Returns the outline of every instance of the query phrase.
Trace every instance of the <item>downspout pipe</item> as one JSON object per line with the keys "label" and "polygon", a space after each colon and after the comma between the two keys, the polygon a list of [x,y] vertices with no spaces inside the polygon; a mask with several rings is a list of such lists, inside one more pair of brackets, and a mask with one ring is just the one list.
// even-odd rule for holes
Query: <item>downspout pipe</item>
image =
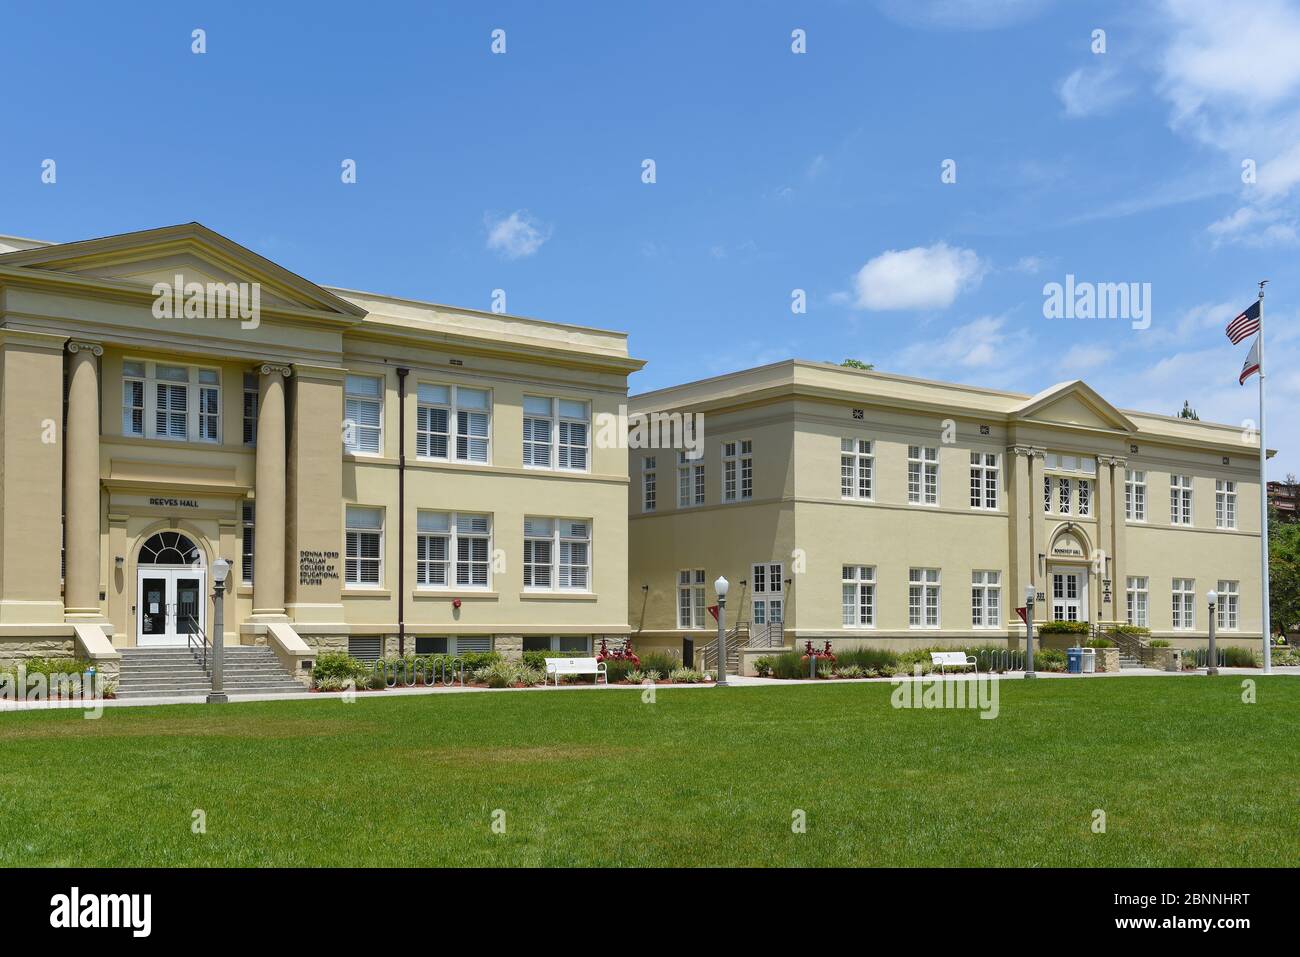
{"label": "downspout pipe", "polygon": [[404,599],[406,586],[405,569],[405,520],[406,516],[405,505],[406,440],[405,418],[406,404],[406,380],[410,370],[399,366],[396,371],[398,377],[399,419],[398,507],[398,602],[397,609],[398,627],[399,657],[405,657],[405,626]]}

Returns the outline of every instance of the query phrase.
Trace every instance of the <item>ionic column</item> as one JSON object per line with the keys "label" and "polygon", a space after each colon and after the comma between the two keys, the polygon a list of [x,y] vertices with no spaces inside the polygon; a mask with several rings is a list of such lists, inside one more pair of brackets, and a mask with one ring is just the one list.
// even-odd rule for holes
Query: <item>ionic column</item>
{"label": "ionic column", "polygon": [[256,619],[285,619],[285,530],[286,452],[285,378],[292,373],[288,366],[264,364],[260,368],[259,398],[256,443],[254,569],[253,615]]}
{"label": "ionic column", "polygon": [[99,405],[100,389],[98,359],[103,353],[102,347],[94,343],[72,340],[67,347],[71,357],[67,406],[67,422],[64,435],[65,469],[64,531],[65,541],[64,603],[65,618],[100,620],[102,616],[99,605],[100,541],[99,517],[100,505]]}

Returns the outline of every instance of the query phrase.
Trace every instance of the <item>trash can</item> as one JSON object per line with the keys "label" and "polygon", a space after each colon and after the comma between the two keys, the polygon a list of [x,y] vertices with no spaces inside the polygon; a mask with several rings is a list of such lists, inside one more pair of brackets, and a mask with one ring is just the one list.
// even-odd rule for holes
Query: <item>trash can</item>
{"label": "trash can", "polygon": [[1082,653],[1083,649],[1079,647],[1072,647],[1067,649],[1067,669],[1068,673],[1075,674],[1081,673],[1082,667]]}
{"label": "trash can", "polygon": [[1087,674],[1091,674],[1096,672],[1096,650],[1093,648],[1084,648],[1082,651],[1082,673]]}

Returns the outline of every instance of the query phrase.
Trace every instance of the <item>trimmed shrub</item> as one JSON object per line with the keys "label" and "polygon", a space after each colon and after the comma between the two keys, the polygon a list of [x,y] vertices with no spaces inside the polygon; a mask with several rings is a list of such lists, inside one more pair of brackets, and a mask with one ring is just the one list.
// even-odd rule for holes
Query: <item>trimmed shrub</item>
{"label": "trimmed shrub", "polygon": [[658,672],[662,675],[669,673],[673,670],[683,667],[680,656],[669,652],[661,651],[649,651],[640,656],[640,669],[647,672],[653,670]]}
{"label": "trimmed shrub", "polygon": [[366,663],[350,656],[345,652],[326,652],[316,657],[312,672],[313,681],[317,687],[321,687],[321,682],[331,679],[339,679],[340,686],[350,680],[360,685],[372,675],[372,667]]}
{"label": "trimmed shrub", "polygon": [[758,677],[768,677],[772,674],[774,660],[772,656],[760,656],[754,660],[753,664]]}
{"label": "trimmed shrub", "polygon": [[1049,621],[1037,625],[1037,634],[1044,635],[1066,634],[1071,635],[1085,635],[1089,633],[1090,627],[1088,623],[1084,622],[1060,621]]}
{"label": "trimmed shrub", "polygon": [[1223,667],[1246,667],[1251,668],[1258,667],[1259,663],[1253,650],[1236,646],[1227,646],[1222,649]]}
{"label": "trimmed shrub", "polygon": [[[1092,638],[1083,643],[1085,647],[1094,648],[1108,648],[1116,646],[1116,642],[1106,637]],[[1153,641],[1152,646],[1156,646]],[[1168,645],[1167,641],[1164,645]]]}
{"label": "trimmed shrub", "polygon": [[669,673],[668,681],[671,683],[684,683],[689,684],[705,682],[706,675],[702,672],[695,669],[685,668],[676,668]]}
{"label": "trimmed shrub", "polygon": [[1149,647],[1154,648],[1166,648],[1171,646],[1171,642],[1166,639],[1155,639],[1149,642]]}
{"label": "trimmed shrub", "polygon": [[1036,670],[1051,672],[1064,672],[1067,668],[1067,656],[1065,652],[1058,649],[1043,649],[1035,652],[1034,661]]}
{"label": "trimmed shrub", "polygon": [[545,658],[594,657],[594,653],[583,651],[565,651],[532,650],[522,652],[522,664],[545,672]]}
{"label": "trimmed shrub", "polygon": [[803,659],[801,654],[792,651],[781,654],[772,659],[772,676],[781,679],[800,679],[809,677],[809,663]]}
{"label": "trimmed shrub", "polygon": [[859,667],[865,672],[871,670],[880,671],[887,667],[895,665],[899,662],[899,654],[891,650],[878,648],[859,648],[836,653],[836,670],[841,672],[847,667]]}

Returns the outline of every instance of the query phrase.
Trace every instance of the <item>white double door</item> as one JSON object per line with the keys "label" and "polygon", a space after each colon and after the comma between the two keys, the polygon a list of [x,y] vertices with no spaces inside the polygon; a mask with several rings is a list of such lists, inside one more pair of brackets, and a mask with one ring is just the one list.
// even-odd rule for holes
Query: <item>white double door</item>
{"label": "white double door", "polygon": [[1055,568],[1051,572],[1050,620],[1059,621],[1081,622],[1087,620],[1088,603],[1087,590],[1087,572],[1075,569]]}
{"label": "white double door", "polygon": [[138,569],[137,610],[137,646],[186,645],[190,634],[205,634],[205,571],[192,568],[170,568],[147,566]]}

